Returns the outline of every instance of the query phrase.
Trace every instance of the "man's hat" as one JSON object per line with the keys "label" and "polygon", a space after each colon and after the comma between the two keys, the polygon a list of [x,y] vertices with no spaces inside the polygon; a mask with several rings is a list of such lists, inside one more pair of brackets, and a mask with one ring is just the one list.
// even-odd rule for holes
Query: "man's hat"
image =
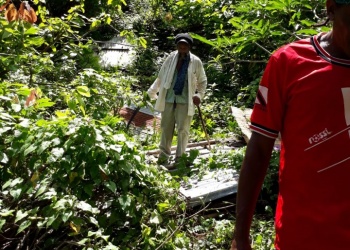
{"label": "man's hat", "polygon": [[193,40],[191,36],[187,33],[179,33],[177,36],[176,34],[175,41],[176,44],[180,42],[184,42],[190,45],[194,44],[193,43]]}

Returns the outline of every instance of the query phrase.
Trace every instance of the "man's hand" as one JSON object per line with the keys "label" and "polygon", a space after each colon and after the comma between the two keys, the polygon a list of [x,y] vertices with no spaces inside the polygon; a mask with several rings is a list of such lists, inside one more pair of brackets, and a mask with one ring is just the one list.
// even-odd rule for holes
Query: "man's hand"
{"label": "man's hand", "polygon": [[244,244],[238,246],[238,245],[235,240],[233,240],[231,245],[231,249],[229,250],[252,250],[250,243],[248,242]]}
{"label": "man's hand", "polygon": [[197,96],[193,96],[193,101],[194,105],[199,106],[201,102],[200,98]]}

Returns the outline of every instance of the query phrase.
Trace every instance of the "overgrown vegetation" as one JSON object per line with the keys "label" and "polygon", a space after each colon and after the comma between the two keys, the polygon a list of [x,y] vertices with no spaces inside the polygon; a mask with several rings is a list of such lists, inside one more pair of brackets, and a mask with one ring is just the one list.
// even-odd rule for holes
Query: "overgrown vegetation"
{"label": "overgrown vegetation", "polygon": [[[240,168],[245,148],[225,154],[213,151],[211,158],[204,160],[195,159],[199,152],[193,151],[185,160],[194,164],[193,170],[184,167],[180,172],[170,174],[145,159],[145,150],[157,148],[159,137],[158,132],[136,137],[119,115],[120,109],[126,104],[140,107],[150,104],[144,92],[153,81],[164,58],[174,47],[172,38],[177,32],[189,31],[195,39],[193,51],[203,60],[209,81],[207,95],[201,108],[210,137],[215,139],[240,138],[240,132],[236,122],[230,113],[230,106],[251,107],[259,80],[270,53],[285,43],[327,29],[323,28],[314,29],[312,25],[321,21],[323,16],[324,0],[236,0],[184,1],[92,0],[56,1],[34,0],[29,2],[39,19],[34,25],[22,19],[8,22],[9,6],[5,6],[0,15],[0,243],[0,249],[229,249],[234,222],[234,203],[227,203],[229,212],[216,218],[207,218],[200,207],[198,213],[193,212],[179,193],[179,186],[193,175],[202,176],[211,169]],[[252,237],[256,249],[273,249],[273,213],[276,196],[279,152],[275,150],[259,201],[258,214],[254,221]],[[100,66],[98,54],[100,41],[108,40],[115,35],[125,36],[137,49],[137,57],[128,69],[113,67],[105,69]],[[206,139],[199,120],[195,115],[190,141],[198,141]],[[22,0],[13,0],[16,9]],[[11,2],[0,0],[0,6]]]}

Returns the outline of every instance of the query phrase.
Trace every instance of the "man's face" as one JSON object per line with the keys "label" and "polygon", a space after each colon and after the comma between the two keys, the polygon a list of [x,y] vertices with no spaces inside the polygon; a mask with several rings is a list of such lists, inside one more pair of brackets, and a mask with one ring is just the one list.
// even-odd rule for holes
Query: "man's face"
{"label": "man's face", "polygon": [[335,38],[337,43],[341,48],[344,54],[344,57],[350,59],[350,4],[346,4],[342,5],[339,5],[335,8],[334,13],[333,27]]}
{"label": "man's face", "polygon": [[177,42],[177,49],[180,54],[184,55],[189,53],[190,49],[190,45],[187,43],[183,42],[179,42],[178,44]]}

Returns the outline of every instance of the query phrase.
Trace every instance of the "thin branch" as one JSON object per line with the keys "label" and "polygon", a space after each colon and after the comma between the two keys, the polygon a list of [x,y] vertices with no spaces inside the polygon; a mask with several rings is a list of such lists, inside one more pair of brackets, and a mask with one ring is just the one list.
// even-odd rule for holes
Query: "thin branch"
{"label": "thin branch", "polygon": [[221,207],[208,209],[207,211],[211,211],[220,210],[231,208],[235,206],[236,205],[229,205],[227,206]]}
{"label": "thin branch", "polygon": [[183,214],[183,218],[181,222],[177,228],[164,240],[162,244],[155,249],[155,250],[159,250],[165,243],[169,241],[174,234],[183,227],[185,219],[186,219],[186,221],[191,218],[197,215],[205,210],[211,203],[207,203],[209,204],[205,206],[205,207],[194,214],[188,217],[185,217],[186,209]]}
{"label": "thin branch", "polygon": [[255,42],[253,43],[262,49],[270,55],[273,54],[271,52],[261,45],[259,43]]}
{"label": "thin branch", "polygon": [[7,241],[10,241],[19,240],[19,238],[8,238],[4,236],[1,234],[0,233],[0,237]]}
{"label": "thin branch", "polygon": [[[221,65],[226,65],[238,63],[266,63],[266,60],[235,60],[225,63],[217,63]],[[209,63],[203,63],[203,65],[208,65],[213,63],[207,62]]]}
{"label": "thin branch", "polygon": [[212,204],[210,203],[208,203],[204,208],[198,211],[190,216],[186,218],[186,220],[190,219],[204,211]]}
{"label": "thin branch", "polygon": [[17,247],[16,250],[18,250],[22,249],[23,245],[24,247],[24,242],[25,242],[30,232],[30,230],[28,230],[20,241],[20,242]]}
{"label": "thin branch", "polygon": [[155,250],[158,250],[162,248],[165,243],[169,241],[176,232],[181,229],[184,224],[184,223],[186,216],[185,218],[186,209],[183,214],[183,217],[181,222],[179,226],[164,240],[161,245],[156,248]]}
{"label": "thin branch", "polygon": [[57,248],[54,249],[58,250],[65,245],[68,245],[66,244],[71,245],[72,245],[81,247],[82,245],[72,241],[66,241],[62,242]]}
{"label": "thin branch", "polygon": [[266,63],[266,60],[237,60],[233,62],[235,63],[239,63],[243,62],[252,63]]}
{"label": "thin branch", "polygon": [[36,83],[37,85],[42,86],[54,86],[52,85],[58,86],[64,88],[68,88],[68,86],[57,83],[53,84],[45,83]]}
{"label": "thin branch", "polygon": [[4,53],[0,53],[1,56],[18,56],[15,54],[10,54]]}

